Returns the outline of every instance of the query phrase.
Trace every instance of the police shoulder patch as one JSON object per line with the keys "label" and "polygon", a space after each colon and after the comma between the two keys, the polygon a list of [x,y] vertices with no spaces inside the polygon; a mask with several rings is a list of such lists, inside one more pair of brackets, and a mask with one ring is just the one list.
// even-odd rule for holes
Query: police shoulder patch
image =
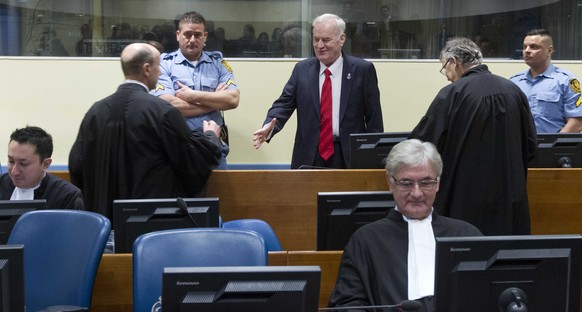
{"label": "police shoulder patch", "polygon": [[221,63],[222,63],[225,68],[230,72],[232,73],[233,71],[232,69],[225,59],[222,59]]}
{"label": "police shoulder patch", "polygon": [[580,82],[576,79],[575,78],[571,80],[570,81],[570,86],[574,92],[580,94],[581,92]]}

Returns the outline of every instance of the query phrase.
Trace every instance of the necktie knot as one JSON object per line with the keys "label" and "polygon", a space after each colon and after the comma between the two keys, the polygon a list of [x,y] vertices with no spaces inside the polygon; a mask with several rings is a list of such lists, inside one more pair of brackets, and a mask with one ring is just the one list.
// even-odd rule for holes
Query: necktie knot
{"label": "necktie knot", "polygon": [[330,70],[327,68],[324,70],[324,74],[326,75],[326,78],[329,78],[331,74]]}

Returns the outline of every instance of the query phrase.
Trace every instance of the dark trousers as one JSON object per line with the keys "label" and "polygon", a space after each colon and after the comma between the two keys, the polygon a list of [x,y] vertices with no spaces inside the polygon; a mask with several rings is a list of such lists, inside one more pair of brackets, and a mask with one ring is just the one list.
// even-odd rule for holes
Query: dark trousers
{"label": "dark trousers", "polygon": [[339,140],[334,140],[334,153],[326,162],[318,153],[317,155],[314,164],[315,167],[320,167],[338,169],[346,169],[346,164],[344,160],[341,144]]}

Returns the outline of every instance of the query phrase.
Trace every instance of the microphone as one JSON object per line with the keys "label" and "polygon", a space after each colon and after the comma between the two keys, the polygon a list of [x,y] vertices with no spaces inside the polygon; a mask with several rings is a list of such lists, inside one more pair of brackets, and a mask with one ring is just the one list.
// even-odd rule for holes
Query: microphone
{"label": "microphone", "polygon": [[189,214],[187,205],[184,200],[183,198],[179,197],[177,199],[177,205],[180,211],[181,211],[187,215],[193,224],[197,229],[199,227],[192,216]]}
{"label": "microphone", "polygon": [[561,157],[558,161],[558,167],[561,168],[572,168],[572,162],[570,158],[565,156],[563,157]]}
{"label": "microphone", "polygon": [[77,197],[74,204],[74,208],[77,210],[84,210],[84,206],[83,199],[79,197]]}
{"label": "microphone", "polygon": [[341,307],[325,308],[319,308],[318,311],[338,311],[354,309],[383,309],[398,308],[403,311],[407,311],[411,312],[420,310],[422,306],[420,302],[412,300],[405,300],[395,305],[384,305],[362,306]]}

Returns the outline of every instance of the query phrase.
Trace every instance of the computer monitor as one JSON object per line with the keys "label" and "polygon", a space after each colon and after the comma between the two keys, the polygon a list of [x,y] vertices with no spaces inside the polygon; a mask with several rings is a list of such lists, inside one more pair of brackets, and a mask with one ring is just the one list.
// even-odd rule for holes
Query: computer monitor
{"label": "computer monitor", "polygon": [[7,242],[13,227],[16,222],[21,215],[27,212],[42,209],[46,209],[46,199],[40,199],[38,200],[0,200],[0,244],[6,244]]}
{"label": "computer monitor", "polygon": [[353,169],[381,169],[385,167],[385,160],[394,145],[408,138],[410,132],[386,132],[384,133],[359,133],[350,135],[349,150],[349,163],[348,168]]}
{"label": "computer monitor", "polygon": [[214,227],[218,227],[219,223],[219,199],[215,197],[209,198],[185,198],[183,199],[187,206],[188,214],[184,213],[184,208],[180,208],[176,198],[139,199],[125,199],[114,200],[113,205],[113,224],[115,248],[115,253],[131,253],[135,239],[141,235],[146,233],[163,230],[183,228]]}
{"label": "computer monitor", "polygon": [[23,259],[24,245],[0,245],[0,312],[24,312],[25,303],[24,300],[24,272]]}
{"label": "computer monitor", "polygon": [[362,226],[385,217],[391,209],[395,207],[395,203],[391,192],[385,191],[356,191],[354,192],[319,192],[317,196],[317,250],[343,250],[353,233]]}
{"label": "computer monitor", "polygon": [[315,312],[318,308],[321,272],[319,266],[243,266],[239,267],[202,267],[180,268],[164,268],[162,290],[162,308],[164,312],[194,311],[201,312],[237,312],[260,311],[295,312]]}
{"label": "computer monitor", "polygon": [[539,133],[537,136],[538,147],[536,155],[529,165],[530,168],[578,168],[582,167],[582,133]]}
{"label": "computer monitor", "polygon": [[530,236],[497,236],[436,238],[436,247],[435,296],[433,300],[436,312],[470,311],[475,312],[506,311],[534,311],[579,312],[580,298],[582,235],[532,235]]}

